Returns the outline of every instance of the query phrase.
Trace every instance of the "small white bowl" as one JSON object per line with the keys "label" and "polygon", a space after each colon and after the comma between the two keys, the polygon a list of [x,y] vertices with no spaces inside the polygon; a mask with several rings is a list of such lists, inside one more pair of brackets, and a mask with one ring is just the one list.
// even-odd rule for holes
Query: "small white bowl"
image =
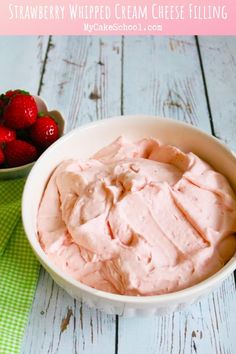
{"label": "small white bowl", "polygon": [[[7,168],[0,168],[0,180],[5,179],[13,179],[26,176],[34,165],[35,161],[28,164],[17,167]],[[63,117],[60,112],[55,110],[51,111],[48,111],[47,105],[43,99],[41,97],[37,96],[33,96],[36,102],[37,107],[39,112],[42,112],[48,114],[54,118],[58,125],[59,131],[59,135],[62,136],[64,132],[65,126],[65,121]]]}
{"label": "small white bowl", "polygon": [[236,192],[236,159],[228,148],[215,138],[190,125],[169,119],[146,116],[122,116],[103,120],[83,126],[62,137],[49,148],[36,162],[27,179],[23,195],[22,208],[22,214],[25,231],[32,248],[41,263],[51,275],[53,279],[73,297],[80,299],[88,305],[110,314],[126,315],[128,316],[162,314],[179,310],[190,304],[196,302],[199,298],[213,290],[217,286],[236,268],[236,253],[232,258],[221,270],[201,283],[180,291],[164,295],[150,296],[133,296],[117,295],[97,290],[83,284],[64,273],[51,262],[40,246],[37,236],[37,228],[36,223],[39,204],[47,181],[53,169],[63,160],[69,158],[87,158],[122,134],[133,140],[148,137],[158,138],[161,142],[174,145],[185,151],[191,151],[208,162],[217,170],[227,177]]}

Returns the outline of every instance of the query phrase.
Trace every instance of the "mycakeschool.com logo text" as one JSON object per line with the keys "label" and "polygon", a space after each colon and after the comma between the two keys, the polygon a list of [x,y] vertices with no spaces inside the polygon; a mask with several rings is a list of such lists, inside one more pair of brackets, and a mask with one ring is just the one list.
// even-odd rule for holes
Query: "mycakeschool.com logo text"
{"label": "mycakeschool.com logo text", "polygon": [[95,32],[148,32],[152,32],[156,31],[157,32],[161,32],[163,28],[164,27],[160,24],[155,24],[151,25],[151,24],[147,25],[143,25],[142,23],[135,24],[131,24],[121,23],[123,24],[118,23],[108,24],[102,23],[104,24],[96,23],[93,24],[85,23],[84,22],[83,27],[84,32],[92,33]]}

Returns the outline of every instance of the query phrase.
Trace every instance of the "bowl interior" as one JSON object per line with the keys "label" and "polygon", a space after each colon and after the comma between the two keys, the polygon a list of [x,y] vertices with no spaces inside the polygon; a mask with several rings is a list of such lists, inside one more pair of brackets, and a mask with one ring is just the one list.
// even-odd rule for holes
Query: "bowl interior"
{"label": "bowl interior", "polygon": [[236,160],[233,154],[222,144],[218,140],[191,126],[174,120],[147,116],[125,116],[121,117],[112,118],[86,125],[75,130],[61,138],[43,153],[36,162],[27,179],[24,191],[22,209],[23,221],[26,233],[33,248],[40,259],[50,267],[51,263],[47,259],[38,242],[37,237],[36,221],[39,204],[48,178],[52,171],[62,160],[70,158],[86,158],[90,156],[98,150],[111,142],[119,136],[122,135],[134,141],[141,138],[150,137],[156,138],[163,143],[171,144],[176,146],[187,152],[191,151],[212,165],[212,167],[226,176],[236,192]]}

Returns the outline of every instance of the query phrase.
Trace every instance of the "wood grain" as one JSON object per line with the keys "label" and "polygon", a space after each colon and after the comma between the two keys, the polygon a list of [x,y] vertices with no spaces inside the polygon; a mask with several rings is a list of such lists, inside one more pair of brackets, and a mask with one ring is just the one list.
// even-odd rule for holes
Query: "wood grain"
{"label": "wood grain", "polygon": [[124,82],[123,86],[124,96],[124,114],[142,113],[173,117],[180,120],[194,124],[209,132],[210,132],[209,115],[204,94],[204,87],[202,79],[196,45],[194,37],[126,37],[124,43]]}
{"label": "wood grain", "polygon": [[203,65],[209,98],[210,105],[212,113],[214,128],[217,137],[221,139],[232,149],[236,152],[236,81],[236,42],[235,37],[200,37],[199,41]]}
{"label": "wood grain", "polygon": [[0,60],[1,92],[11,89],[16,89],[21,88],[29,91],[33,94],[37,94],[45,57],[48,41],[48,36],[7,36],[9,37],[0,36],[0,45],[1,51]]}
{"label": "wood grain", "polygon": [[148,353],[163,354],[170,353],[175,354],[179,353],[184,354],[196,353],[205,354],[226,353],[235,354],[235,340],[234,329],[236,324],[235,315],[235,291],[233,283],[226,281],[222,286],[209,296],[204,298],[202,301],[181,312],[177,312],[166,316],[147,318],[142,318],[120,319],[119,334],[119,353],[135,353],[139,354]]}
{"label": "wood grain", "polygon": [[25,336],[25,340],[22,346],[22,353],[38,354],[41,353],[59,353],[63,354],[68,353],[103,353],[108,354],[114,352],[115,339],[115,317],[105,315],[95,310],[89,309],[85,306],[71,297],[62,289],[55,284],[47,272],[42,270],[31,314]]}
{"label": "wood grain", "polygon": [[121,90],[121,39],[117,37],[107,37],[103,38],[95,37],[53,37],[50,44],[50,48],[42,87],[41,94],[46,100],[50,101],[50,108],[56,108],[64,112],[65,117],[68,122],[67,130],[88,122],[119,114],[120,114]]}

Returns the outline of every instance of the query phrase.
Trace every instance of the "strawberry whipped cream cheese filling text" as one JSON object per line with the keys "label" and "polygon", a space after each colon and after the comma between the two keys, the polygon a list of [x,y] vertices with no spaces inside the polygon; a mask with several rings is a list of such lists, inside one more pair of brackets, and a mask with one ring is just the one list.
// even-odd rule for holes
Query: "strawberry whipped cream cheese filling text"
{"label": "strawberry whipped cream cheese filling text", "polygon": [[144,139],[136,143],[128,142],[122,136],[87,160],[68,160],[61,163],[52,174],[44,193],[38,213],[38,235],[41,246],[50,259],[62,270],[76,279],[92,287],[112,293],[131,295],[153,295],[177,291],[197,283],[218,271],[232,256],[236,249],[236,198],[226,178],[213,170],[209,165],[192,153],[184,153],[175,147],[161,144],[153,139]]}

